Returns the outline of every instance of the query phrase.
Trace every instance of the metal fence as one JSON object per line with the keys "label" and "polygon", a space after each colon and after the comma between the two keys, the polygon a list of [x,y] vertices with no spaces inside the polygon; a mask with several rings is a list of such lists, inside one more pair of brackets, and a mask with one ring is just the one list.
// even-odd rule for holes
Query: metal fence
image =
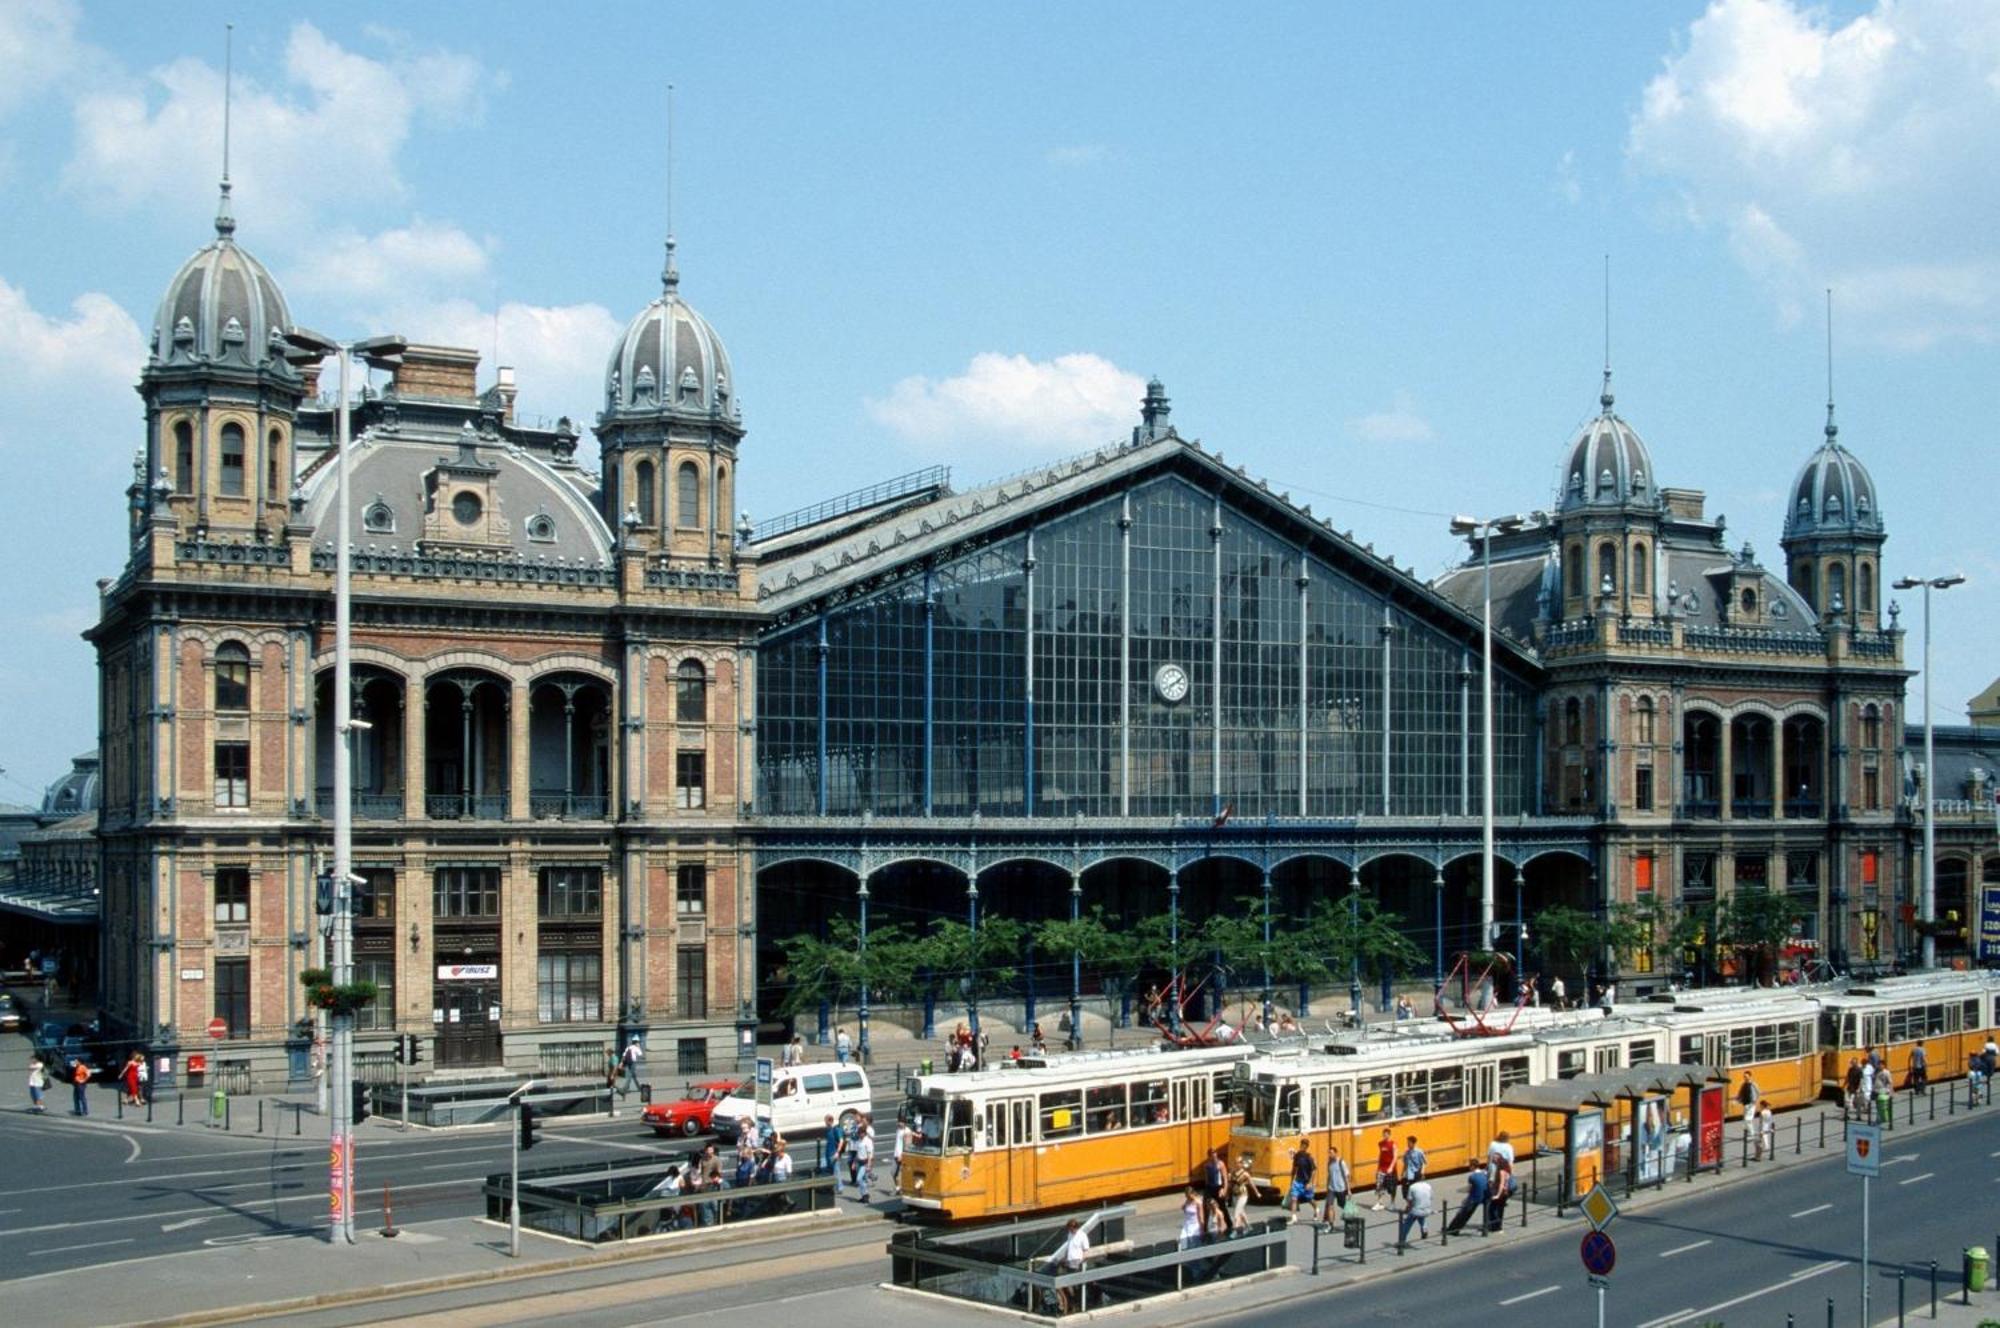
{"label": "metal fence", "polygon": [[[518,1190],[522,1227],[583,1242],[602,1243],[834,1209],[837,1179],[831,1172],[809,1174],[788,1181],[719,1188],[686,1195],[671,1187],[694,1166],[697,1153],[633,1164],[585,1164],[523,1173]],[[514,1192],[509,1174],[489,1174],[483,1188],[489,1220],[507,1221]]]}

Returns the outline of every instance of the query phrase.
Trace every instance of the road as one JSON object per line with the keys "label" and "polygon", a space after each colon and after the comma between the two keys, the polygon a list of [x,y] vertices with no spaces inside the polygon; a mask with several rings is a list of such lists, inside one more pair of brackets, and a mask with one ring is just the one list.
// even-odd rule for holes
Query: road
{"label": "road", "polygon": [[[1619,1255],[1607,1295],[1606,1322],[1638,1328],[1666,1328],[1718,1320],[1731,1324],[1822,1324],[1830,1297],[1840,1326],[1860,1324],[1861,1182],[1835,1157],[1727,1187],[1701,1190],[1619,1217],[1609,1228]],[[1941,1289],[1957,1286],[1961,1250],[1971,1243],[1994,1243],[2000,1230],[2000,1110],[1983,1110],[1901,1142],[1889,1136],[1882,1178],[1871,1183],[1871,1323],[1895,1314],[1898,1268],[1909,1269],[1910,1305],[1925,1303],[1929,1259],[1939,1259]],[[1466,1321],[1473,1305],[1488,1307],[1470,1322],[1594,1323],[1596,1304],[1580,1264],[1579,1241],[1586,1227],[1579,1222],[1483,1254],[1288,1302],[1283,1308],[1201,1316],[1218,1328],[1301,1322],[1438,1323]],[[1442,1189],[1456,1202],[1459,1186],[1448,1182]]]}

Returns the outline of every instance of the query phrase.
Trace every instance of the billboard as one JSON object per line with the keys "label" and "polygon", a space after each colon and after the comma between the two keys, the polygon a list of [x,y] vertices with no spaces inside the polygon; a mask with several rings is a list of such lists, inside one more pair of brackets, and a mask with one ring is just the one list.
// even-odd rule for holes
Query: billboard
{"label": "billboard", "polygon": [[1977,945],[1977,957],[1982,962],[1991,963],[2000,962],[2000,885],[1988,885],[1983,888],[1981,905],[1978,916]]}

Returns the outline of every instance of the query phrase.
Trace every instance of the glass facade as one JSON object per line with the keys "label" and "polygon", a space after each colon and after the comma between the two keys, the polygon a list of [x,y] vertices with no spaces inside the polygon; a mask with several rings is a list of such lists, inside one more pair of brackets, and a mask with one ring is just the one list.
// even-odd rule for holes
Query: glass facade
{"label": "glass facade", "polygon": [[[1477,646],[1451,637],[1183,479],[1166,475],[900,581],[775,633],[759,646],[757,807],[767,815],[1208,817],[1228,806],[1239,816],[1430,816],[1478,810],[1481,726]],[[1496,813],[1528,811],[1534,700],[1524,683],[1495,668]]]}

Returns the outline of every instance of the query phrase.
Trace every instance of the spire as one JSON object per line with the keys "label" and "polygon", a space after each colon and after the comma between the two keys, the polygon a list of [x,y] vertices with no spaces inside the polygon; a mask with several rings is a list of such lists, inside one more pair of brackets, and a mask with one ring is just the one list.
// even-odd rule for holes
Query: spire
{"label": "spire", "polygon": [[663,292],[667,297],[677,294],[679,275],[675,260],[676,243],[673,220],[674,129],[674,84],[667,85],[667,141],[666,210],[667,232],[665,244],[665,262],[662,274]]}
{"label": "spire", "polygon": [[1604,256],[1604,356],[1603,379],[1600,398],[1601,408],[1606,415],[1611,413],[1615,400],[1611,385],[1612,378],[1611,355],[1611,309],[1609,253]]}
{"label": "spire", "polygon": [[230,154],[230,127],[233,74],[233,24],[227,24],[225,42],[225,85],[223,135],[223,158],[218,207],[214,225],[219,239],[228,240],[233,236],[236,225],[231,209]]}
{"label": "spire", "polygon": [[1831,288],[1826,290],[1827,383],[1828,387],[1827,410],[1827,421],[1823,430],[1829,446],[1838,446],[1838,430],[1835,419],[1833,376],[1832,321]]}

